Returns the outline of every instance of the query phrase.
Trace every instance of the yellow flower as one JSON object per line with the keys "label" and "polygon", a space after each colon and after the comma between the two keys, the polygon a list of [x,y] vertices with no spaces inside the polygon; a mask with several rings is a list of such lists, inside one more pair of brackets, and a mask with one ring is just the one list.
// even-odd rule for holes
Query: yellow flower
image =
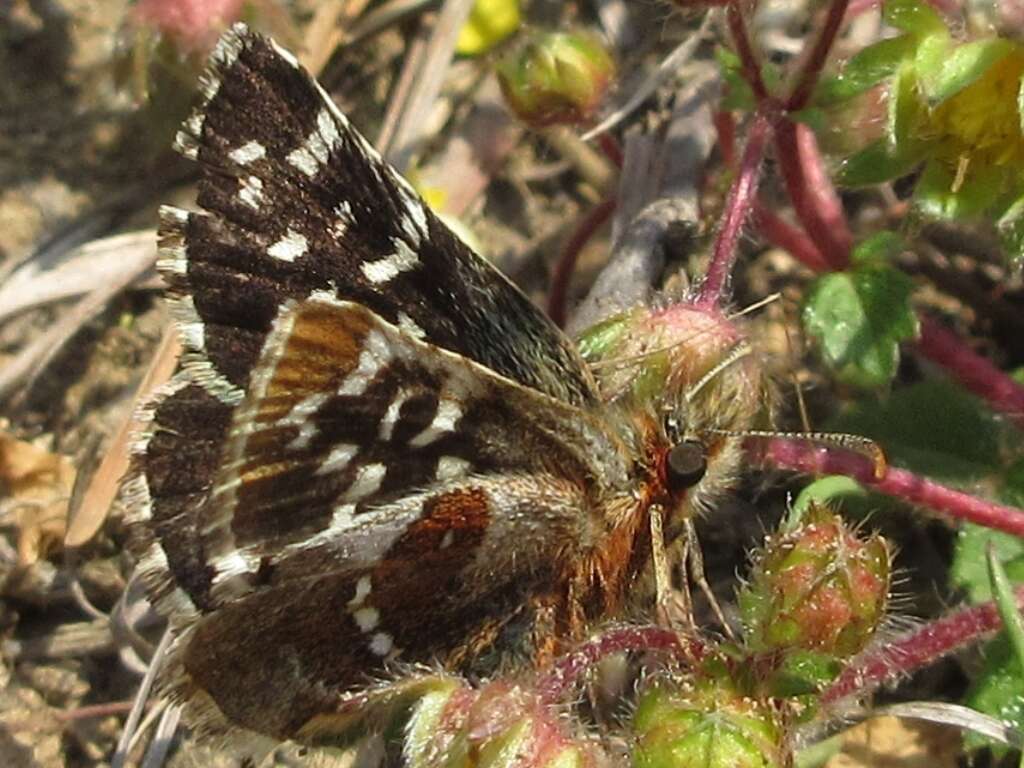
{"label": "yellow flower", "polygon": [[933,109],[927,122],[931,140],[935,142],[935,155],[960,179],[973,168],[1001,166],[1009,170],[1017,169],[1024,175],[1024,135],[1018,95],[1021,91],[1021,82],[1024,75],[1024,49],[1018,48],[991,66],[974,82]]}

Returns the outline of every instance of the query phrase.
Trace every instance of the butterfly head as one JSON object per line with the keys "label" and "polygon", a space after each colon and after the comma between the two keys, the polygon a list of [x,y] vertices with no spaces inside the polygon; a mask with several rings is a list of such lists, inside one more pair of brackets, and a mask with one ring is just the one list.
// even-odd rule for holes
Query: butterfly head
{"label": "butterfly head", "polygon": [[732,483],[740,465],[742,439],[736,435],[750,429],[767,409],[770,389],[762,363],[745,339],[742,328],[717,310],[700,308],[685,302],[662,307],[636,307],[606,320],[583,334],[579,345],[596,376],[603,398],[616,415],[625,437],[636,445],[651,485],[669,506],[691,515]]}

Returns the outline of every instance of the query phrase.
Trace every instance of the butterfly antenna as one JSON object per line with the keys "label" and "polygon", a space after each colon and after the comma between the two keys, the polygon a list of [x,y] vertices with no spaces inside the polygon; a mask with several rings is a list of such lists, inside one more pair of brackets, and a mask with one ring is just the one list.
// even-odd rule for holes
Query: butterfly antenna
{"label": "butterfly antenna", "polygon": [[752,347],[745,341],[740,341],[732,347],[724,358],[706,373],[691,387],[685,393],[686,402],[691,402],[698,393],[726,369],[742,359],[750,355],[753,351]]}
{"label": "butterfly antenna", "polygon": [[842,448],[863,456],[872,462],[875,479],[882,479],[888,471],[888,462],[883,449],[875,440],[859,435],[846,433],[810,432],[792,432],[768,430],[723,430],[711,428],[709,432],[735,437],[777,438],[803,441]]}

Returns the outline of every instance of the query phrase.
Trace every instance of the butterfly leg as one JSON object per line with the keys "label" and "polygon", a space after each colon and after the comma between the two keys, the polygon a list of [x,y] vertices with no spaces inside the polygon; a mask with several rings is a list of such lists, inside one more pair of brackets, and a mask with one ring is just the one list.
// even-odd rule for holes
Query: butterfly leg
{"label": "butterfly leg", "polygon": [[656,619],[658,623],[668,627],[672,626],[670,606],[672,592],[669,566],[664,544],[663,519],[664,511],[660,506],[656,505],[651,508],[650,515],[650,529],[655,586],[655,607]]}
{"label": "butterfly leg", "polygon": [[694,524],[692,519],[686,519],[685,524],[685,539],[687,543],[687,562],[689,577],[705,596],[712,610],[727,636],[731,641],[736,639],[720,605],[711,589],[706,577],[701,549]]}

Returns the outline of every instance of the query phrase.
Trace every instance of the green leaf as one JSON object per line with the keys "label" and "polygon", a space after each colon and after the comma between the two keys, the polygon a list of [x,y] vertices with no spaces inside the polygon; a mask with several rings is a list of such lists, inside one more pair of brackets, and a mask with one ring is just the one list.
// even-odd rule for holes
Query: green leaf
{"label": "green leaf", "polygon": [[890,90],[886,129],[886,137],[890,145],[890,152],[896,155],[911,153],[927,143],[921,137],[919,127],[924,116],[924,107],[918,95],[918,78],[912,66],[902,66],[892,83]]}
{"label": "green leaf", "polygon": [[929,217],[950,220],[967,220],[984,214],[994,206],[1005,189],[1005,175],[1003,169],[998,166],[971,168],[958,185],[953,173],[939,160],[933,159],[927,163],[915,189],[914,202],[919,212]]}
{"label": "green leaf", "polygon": [[932,106],[936,106],[958,93],[978,79],[992,66],[1014,50],[1014,45],[1010,41],[1000,38],[990,38],[960,45],[948,53],[944,51],[940,66],[935,76],[924,77],[925,93]]}
{"label": "green leaf", "polygon": [[[1011,649],[1006,634],[1002,633],[981,649],[985,665],[968,692],[964,703],[974,709],[997,718],[1020,730],[1024,730],[1024,671]],[[1005,753],[1006,747],[992,742],[973,732],[967,732],[964,737],[966,747],[973,749],[989,746],[998,754]]]}
{"label": "green leaf", "polygon": [[720,46],[716,51],[716,56],[724,79],[726,83],[725,96],[722,103],[722,108],[727,110],[752,111],[756,108],[757,101],[749,84],[743,75],[741,69],[741,63],[739,57],[731,51]]}
{"label": "green leaf", "polygon": [[813,503],[825,504],[831,507],[841,506],[846,511],[850,505],[858,507],[867,505],[871,496],[858,482],[847,476],[837,475],[819,478],[802,489],[793,504],[792,510],[785,520],[783,531],[793,530],[800,524],[804,514]]}
{"label": "green leaf", "polygon": [[991,543],[1011,580],[1024,583],[1024,540],[1011,534],[991,530],[982,526],[968,523],[963,525],[959,531],[950,572],[951,583],[966,591],[971,602],[978,603],[990,600],[992,595],[985,550]]}
{"label": "green leaf", "polygon": [[947,28],[942,18],[932,7],[922,0],[887,0],[884,5],[883,18],[886,23],[901,30],[917,35],[926,35],[941,32],[946,32]]}
{"label": "green leaf", "polygon": [[881,231],[869,237],[855,246],[851,254],[852,263],[859,265],[885,264],[890,262],[907,248],[905,242],[901,236],[894,232],[888,231]]}
{"label": "green leaf", "polygon": [[995,223],[1000,237],[1002,246],[1010,260],[1012,266],[1019,267],[1024,263],[1024,195],[1009,205]]}
{"label": "green leaf", "polygon": [[883,183],[907,174],[913,170],[923,159],[923,152],[920,147],[912,151],[896,151],[886,139],[880,139],[842,161],[836,175],[836,182],[841,186],[854,187],[865,186]]}
{"label": "green leaf", "polygon": [[922,83],[922,88],[928,92],[923,83],[936,80],[940,77],[946,61],[951,57],[954,47],[953,41],[946,35],[940,35],[936,34],[923,38],[916,49],[913,64],[913,68],[918,81]]}
{"label": "green leaf", "polygon": [[819,106],[831,106],[849,99],[864,92],[877,85],[883,80],[895,74],[903,62],[912,56],[917,40],[908,34],[884,40],[863,49],[845,63],[839,75],[822,81],[814,98],[814,103]]}
{"label": "green leaf", "polygon": [[949,382],[932,380],[899,389],[883,402],[874,397],[864,399],[825,425],[827,430],[859,434],[878,441],[884,447],[890,463],[959,488],[968,488],[999,473],[1002,459],[1001,448],[1004,426],[975,398]]}
{"label": "green leaf", "polygon": [[1016,660],[1018,666],[1024,669],[1024,619],[1018,609],[1015,595],[1008,576],[995,552],[995,547],[989,546],[986,551],[991,587],[997,608]]}
{"label": "green leaf", "polygon": [[803,321],[807,334],[817,339],[827,362],[841,380],[858,387],[875,388],[887,385],[895,375],[899,359],[899,342],[917,336],[918,322],[910,304],[912,283],[907,276],[895,269],[881,265],[861,265],[849,271],[829,274],[818,278],[809,292],[803,311]]}

